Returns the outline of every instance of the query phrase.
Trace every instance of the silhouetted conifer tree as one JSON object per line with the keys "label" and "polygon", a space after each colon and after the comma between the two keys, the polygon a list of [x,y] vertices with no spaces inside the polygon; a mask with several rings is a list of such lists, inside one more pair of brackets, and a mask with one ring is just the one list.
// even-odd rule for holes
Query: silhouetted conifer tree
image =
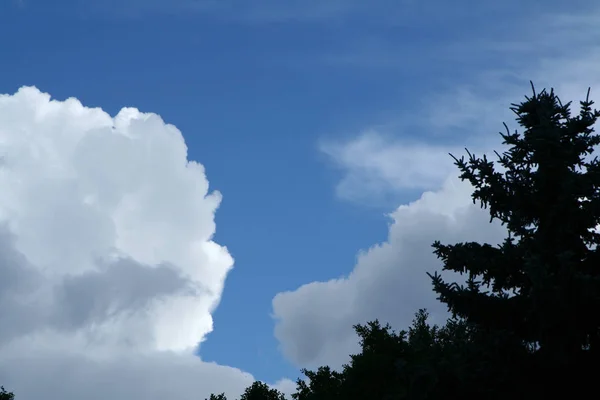
{"label": "silhouetted conifer tree", "polygon": [[[434,244],[435,252],[444,263],[443,269],[468,275],[467,285],[445,282],[438,273],[432,276],[435,291],[453,314],[497,339],[498,354],[510,355],[517,344],[524,345],[532,356],[525,359],[512,358],[514,371],[523,366],[518,375],[507,370],[499,383],[505,386],[518,381],[537,390],[543,385],[547,388],[574,384],[594,367],[600,344],[600,236],[596,229],[600,222],[600,165],[593,153],[600,140],[593,127],[600,113],[592,108],[593,102],[588,97],[581,103],[579,115],[571,116],[569,103],[563,105],[552,90],[535,93],[535,88],[532,97],[512,108],[524,133],[501,134],[508,149],[494,162],[485,157],[454,158],[463,178],[474,186],[473,200],[489,210],[490,216],[505,225],[509,233],[503,244],[498,246],[473,242],[450,245]],[[574,374],[580,375],[578,380],[571,379]],[[494,358],[495,368],[501,363]]]}

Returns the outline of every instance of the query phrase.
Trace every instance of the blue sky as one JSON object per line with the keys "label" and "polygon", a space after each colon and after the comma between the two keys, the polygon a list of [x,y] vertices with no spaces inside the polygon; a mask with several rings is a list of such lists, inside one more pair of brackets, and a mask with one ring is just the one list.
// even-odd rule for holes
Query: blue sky
{"label": "blue sky", "polygon": [[[201,359],[251,372],[255,378],[273,383],[283,377],[295,379],[303,358],[281,349],[287,344],[300,352],[302,339],[284,339],[291,330],[302,336],[300,319],[274,335],[274,311],[280,319],[300,286],[347,276],[362,263],[357,253],[381,242],[393,243],[396,207],[419,199],[425,190],[443,190],[443,183],[452,170],[445,154],[468,144],[485,151],[505,118],[507,105],[527,93],[529,78],[544,85],[559,80],[568,96],[595,82],[586,80],[597,50],[592,36],[586,38],[577,26],[591,27],[592,2],[572,2],[569,6],[557,1],[458,2],[394,0],[355,1],[262,1],[62,0],[6,0],[0,6],[0,77],[0,93],[14,94],[21,86],[33,86],[59,100],[75,97],[87,107],[99,107],[114,116],[124,106],[155,113],[181,130],[188,148],[188,158],[204,165],[211,188],[221,192],[224,198],[216,214],[216,242],[226,247],[235,259],[235,268],[228,274],[219,306],[214,313],[214,328],[200,348]],[[585,59],[568,58],[586,45],[590,46]],[[421,306],[414,296],[402,303],[412,310]],[[390,298],[378,302],[385,311],[395,308]],[[280,296],[280,312],[273,300],[281,292],[291,292],[290,297]],[[474,123],[490,134],[475,132]]]}

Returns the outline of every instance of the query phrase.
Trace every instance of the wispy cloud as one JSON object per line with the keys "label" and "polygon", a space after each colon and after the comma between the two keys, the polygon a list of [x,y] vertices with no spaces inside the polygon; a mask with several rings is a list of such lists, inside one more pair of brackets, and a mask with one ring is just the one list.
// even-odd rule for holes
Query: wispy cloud
{"label": "wispy cloud", "polygon": [[376,199],[378,203],[384,201],[387,197],[399,194],[404,191],[420,191],[436,189],[447,176],[452,167],[452,159],[448,154],[449,150],[456,153],[463,149],[421,143],[414,141],[389,138],[376,131],[368,131],[346,142],[322,142],[319,149],[326,154],[334,161],[336,166],[344,171],[344,176],[337,186],[336,191],[337,195],[347,200],[362,203],[368,203]]}
{"label": "wispy cloud", "polygon": [[449,45],[442,56],[449,71],[462,69],[459,74],[432,76],[429,89],[415,92],[412,106],[403,108],[390,126],[394,127],[383,132],[379,129],[363,128],[357,136],[320,144],[320,150],[330,157],[343,174],[335,193],[347,200],[376,203],[389,196],[397,196],[417,188],[427,190],[439,187],[448,175],[456,172],[447,152],[462,154],[465,146],[480,151],[488,151],[499,147],[497,132],[503,129],[502,122],[507,122],[511,130],[516,128],[513,115],[509,108],[511,103],[520,101],[529,91],[529,79],[533,80],[537,88],[554,87],[563,100],[582,100],[588,87],[592,86],[592,99],[600,90],[600,75],[597,71],[600,62],[600,10],[580,9],[578,13],[544,13],[525,24],[514,27],[510,34],[478,38]]}

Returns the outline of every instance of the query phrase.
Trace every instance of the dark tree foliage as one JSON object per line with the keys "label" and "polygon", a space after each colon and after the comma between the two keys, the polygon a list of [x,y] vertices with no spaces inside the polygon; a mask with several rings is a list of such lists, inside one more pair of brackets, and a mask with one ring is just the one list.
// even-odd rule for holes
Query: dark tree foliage
{"label": "dark tree foliage", "polygon": [[308,383],[298,379],[297,392],[291,396],[296,400],[308,400],[399,399],[412,399],[463,398],[467,395],[462,382],[470,379],[468,364],[471,335],[466,324],[455,320],[449,321],[444,327],[430,326],[427,322],[427,312],[420,310],[408,331],[394,332],[389,325],[383,326],[377,321],[354,327],[360,339],[361,352],[352,356],[350,361],[341,372],[332,371],[329,367],[321,367],[316,372],[304,370]]}
{"label": "dark tree foliage", "polygon": [[[434,244],[435,252],[444,263],[443,269],[468,275],[467,285],[445,282],[437,273],[432,277],[435,291],[454,315],[477,327],[480,333],[495,338],[497,354],[489,360],[494,369],[503,369],[503,375],[495,383],[494,389],[526,384],[536,391],[543,386],[553,391],[562,385],[573,387],[575,381],[580,381],[597,366],[600,335],[600,234],[594,230],[600,223],[600,163],[592,154],[600,139],[593,129],[600,112],[593,110],[589,95],[580,105],[580,113],[574,117],[570,112],[570,103],[563,104],[552,90],[536,93],[512,108],[524,133],[501,134],[508,148],[495,163],[484,157],[479,158],[469,153],[468,160],[454,158],[464,180],[469,181],[474,187],[473,200],[489,210],[492,219],[498,220],[508,228],[509,236],[500,246],[472,242],[450,245]],[[520,345],[529,350],[527,357],[516,348]]]}
{"label": "dark tree foliage", "polygon": [[15,395],[11,392],[7,392],[3,386],[0,386],[0,400],[13,400],[15,399]]}
{"label": "dark tree foliage", "polygon": [[316,372],[305,369],[301,372],[306,376],[308,383],[301,379],[296,380],[297,386],[296,393],[292,394],[293,400],[325,400],[342,398],[342,388],[344,384],[344,376],[342,373],[332,370],[327,366],[317,368],[319,369]]}
{"label": "dark tree foliage", "polygon": [[240,400],[285,400],[284,396],[282,393],[275,389],[270,388],[267,384],[259,381],[255,381],[250,387],[246,388],[245,392],[241,395]]}
{"label": "dark tree foliage", "polygon": [[[251,386],[247,387],[242,395],[241,395],[239,400],[286,400],[283,394],[277,390],[271,388],[266,384],[259,381],[255,381]],[[211,393],[209,400],[228,400],[224,393],[216,395]]]}
{"label": "dark tree foliage", "polygon": [[227,399],[224,393],[220,393],[222,394],[214,395],[216,394],[211,394],[208,400],[227,400]]}

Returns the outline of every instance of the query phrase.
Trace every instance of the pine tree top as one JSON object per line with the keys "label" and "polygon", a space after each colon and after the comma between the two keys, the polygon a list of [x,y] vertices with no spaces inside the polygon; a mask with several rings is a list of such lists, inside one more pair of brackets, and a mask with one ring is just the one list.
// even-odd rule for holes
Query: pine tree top
{"label": "pine tree top", "polygon": [[600,112],[592,109],[593,103],[588,96],[580,104],[579,115],[572,116],[569,103],[563,104],[553,90],[536,93],[532,84],[533,94],[520,104],[512,104],[511,109],[523,131],[511,133],[505,123],[506,133],[500,133],[508,149],[501,154],[496,153],[497,161],[492,163],[485,155],[479,158],[467,151],[468,157],[454,158],[462,179],[470,182],[474,188],[472,197],[474,202],[489,210],[491,220],[497,219],[508,229],[508,238],[499,246],[474,242],[449,245],[434,242],[435,253],[444,263],[443,269],[467,274],[467,285],[444,282],[439,274],[431,275],[435,290],[454,315],[490,330],[509,332],[525,342],[541,347],[574,351],[598,342],[600,322],[600,259],[597,248],[600,236],[594,229],[600,224],[600,163],[593,153],[600,140],[593,128]]}

